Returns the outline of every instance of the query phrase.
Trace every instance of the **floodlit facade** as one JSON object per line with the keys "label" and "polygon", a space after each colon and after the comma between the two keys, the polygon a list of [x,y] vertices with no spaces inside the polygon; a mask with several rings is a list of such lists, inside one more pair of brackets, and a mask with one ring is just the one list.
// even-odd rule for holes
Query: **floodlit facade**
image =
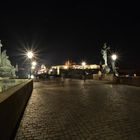
{"label": "floodlit facade", "polygon": [[81,65],[71,65],[69,66],[65,65],[61,65],[53,66],[52,65],[51,70],[53,69],[56,69],[57,71],[58,76],[60,73],[60,69],[65,69],[63,70],[70,69],[100,69],[100,65],[94,64],[90,64],[92,65],[84,65],[84,67]]}

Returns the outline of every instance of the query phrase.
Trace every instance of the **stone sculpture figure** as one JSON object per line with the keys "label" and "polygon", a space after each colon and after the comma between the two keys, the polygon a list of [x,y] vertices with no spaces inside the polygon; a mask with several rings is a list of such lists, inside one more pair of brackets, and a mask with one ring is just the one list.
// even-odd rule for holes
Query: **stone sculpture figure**
{"label": "stone sculpture figure", "polygon": [[0,77],[15,77],[16,76],[15,73],[15,69],[13,65],[12,67],[10,60],[9,61],[9,56],[7,56],[6,50],[2,51],[1,50],[2,46],[1,41],[0,39]]}
{"label": "stone sculpture figure", "polygon": [[2,62],[1,60],[2,64],[2,66],[7,66],[12,67],[10,60],[7,58],[9,58],[6,53],[6,50],[4,50],[1,55]]}
{"label": "stone sculpture figure", "polygon": [[109,46],[108,48],[105,42],[103,48],[101,51],[101,53],[102,53],[105,64],[105,66],[109,65],[107,63],[107,52],[110,48]]}
{"label": "stone sculpture figure", "polygon": [[101,52],[103,56],[105,66],[103,70],[106,72],[104,73],[109,73],[110,71],[110,67],[109,69],[107,60],[108,56],[108,50],[110,50],[110,47],[107,46],[105,42],[104,45],[101,51]]}

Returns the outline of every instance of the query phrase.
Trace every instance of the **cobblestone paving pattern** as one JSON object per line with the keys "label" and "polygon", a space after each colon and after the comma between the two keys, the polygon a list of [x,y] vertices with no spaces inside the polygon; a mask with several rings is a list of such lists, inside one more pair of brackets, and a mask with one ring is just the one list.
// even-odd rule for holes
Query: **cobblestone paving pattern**
{"label": "cobblestone paving pattern", "polygon": [[63,84],[58,80],[34,82],[34,89],[25,111],[18,130],[16,135],[15,140],[140,140],[140,88],[131,86],[123,85],[113,85],[103,82],[88,80],[84,83],[83,81],[77,80],[70,80],[66,79]]}

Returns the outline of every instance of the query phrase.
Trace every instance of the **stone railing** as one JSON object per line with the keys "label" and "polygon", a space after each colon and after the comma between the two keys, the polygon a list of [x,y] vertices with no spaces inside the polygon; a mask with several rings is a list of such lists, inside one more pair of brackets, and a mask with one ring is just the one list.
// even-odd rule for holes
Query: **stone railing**
{"label": "stone railing", "polygon": [[93,74],[93,79],[96,80],[100,80],[113,81],[113,76],[114,78],[113,74],[107,74],[103,75]]}
{"label": "stone railing", "polygon": [[25,107],[32,92],[33,88],[33,81],[31,80],[29,80],[8,90],[0,94],[0,140],[7,140],[12,139],[12,138],[17,127],[19,121],[21,117]]}
{"label": "stone railing", "polygon": [[132,85],[136,86],[140,86],[140,77],[138,76],[136,77],[118,77],[114,79],[116,83],[121,84]]}
{"label": "stone railing", "polygon": [[139,76],[135,77],[131,76],[130,77],[126,77],[122,76],[124,77],[118,76],[120,77],[114,77],[114,75],[112,74],[106,74],[102,76],[100,76],[97,74],[93,74],[93,79],[96,80],[100,80],[111,81],[112,83],[119,84],[131,85],[136,86],[140,86],[140,77]]}

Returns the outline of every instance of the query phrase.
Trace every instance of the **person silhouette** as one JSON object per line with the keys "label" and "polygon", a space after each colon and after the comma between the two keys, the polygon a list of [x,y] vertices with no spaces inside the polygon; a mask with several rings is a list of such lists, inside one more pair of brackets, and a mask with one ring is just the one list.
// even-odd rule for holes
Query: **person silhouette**
{"label": "person silhouette", "polygon": [[87,72],[83,71],[83,80],[85,83],[86,79],[86,73]]}

